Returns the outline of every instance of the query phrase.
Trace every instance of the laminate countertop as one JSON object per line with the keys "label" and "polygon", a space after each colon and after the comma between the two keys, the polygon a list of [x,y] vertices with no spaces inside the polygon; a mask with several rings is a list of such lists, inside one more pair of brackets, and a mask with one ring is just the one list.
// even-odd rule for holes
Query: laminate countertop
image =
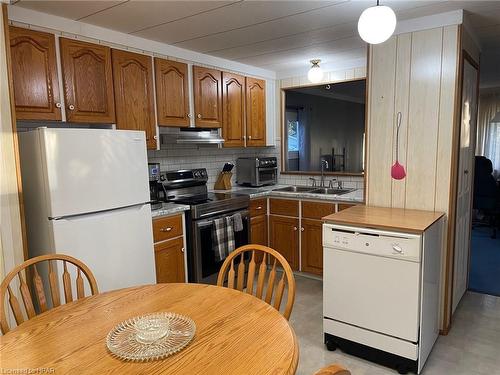
{"label": "laminate countertop", "polygon": [[322,219],[328,223],[361,227],[363,227],[402,232],[421,234],[430,226],[445,214],[441,212],[425,211],[408,209],[390,208],[368,206],[358,205],[327,216]]}
{"label": "laminate countertop", "polygon": [[323,194],[304,192],[294,192],[276,191],[276,189],[287,187],[292,185],[272,185],[270,186],[257,187],[253,188],[251,187],[235,186],[231,189],[226,191],[220,190],[214,190],[214,192],[243,194],[248,195],[250,199],[265,197],[274,197],[287,198],[302,199],[321,200],[337,202],[341,202],[364,203],[364,198],[363,189],[355,189],[348,193],[339,195]]}
{"label": "laminate countertop", "polygon": [[162,207],[157,209],[153,209],[151,210],[152,218],[155,218],[163,216],[167,216],[172,215],[176,213],[179,213],[190,210],[190,206],[188,205],[179,204],[173,203],[162,203]]}

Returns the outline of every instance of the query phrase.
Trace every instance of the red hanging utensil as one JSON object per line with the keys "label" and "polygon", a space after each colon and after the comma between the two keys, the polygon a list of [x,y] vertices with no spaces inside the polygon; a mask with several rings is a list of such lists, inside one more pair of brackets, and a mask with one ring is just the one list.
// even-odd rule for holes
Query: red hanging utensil
{"label": "red hanging utensil", "polygon": [[397,116],[397,124],[396,145],[396,158],[395,162],[391,168],[391,176],[393,179],[400,180],[404,179],[406,176],[406,174],[404,166],[400,164],[398,160],[399,152],[399,134],[401,123],[402,113],[398,111]]}

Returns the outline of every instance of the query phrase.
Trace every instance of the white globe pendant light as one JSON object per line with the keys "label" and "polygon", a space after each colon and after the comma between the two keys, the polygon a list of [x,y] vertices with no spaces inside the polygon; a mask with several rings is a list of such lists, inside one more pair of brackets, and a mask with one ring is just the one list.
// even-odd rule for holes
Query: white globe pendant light
{"label": "white globe pendant light", "polygon": [[361,38],[366,42],[372,44],[378,44],[383,42],[390,38],[394,32],[397,21],[394,11],[389,6],[380,6],[378,0],[377,1],[377,5],[364,10],[361,15],[358,22],[358,31]]}
{"label": "white globe pendant light", "polygon": [[316,59],[310,61],[312,65],[312,66],[308,72],[308,77],[309,81],[313,83],[317,83],[321,81],[323,77],[323,72],[319,64],[322,60]]}

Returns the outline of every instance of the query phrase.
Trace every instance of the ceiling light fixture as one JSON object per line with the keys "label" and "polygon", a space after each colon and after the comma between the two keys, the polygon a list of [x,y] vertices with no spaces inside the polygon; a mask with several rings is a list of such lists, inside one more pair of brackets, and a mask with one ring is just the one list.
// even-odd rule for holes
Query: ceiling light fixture
{"label": "ceiling light fixture", "polygon": [[317,83],[321,81],[323,77],[323,72],[319,64],[322,61],[319,59],[313,59],[315,60],[310,60],[310,61],[312,65],[309,71],[308,72],[308,77],[309,81],[313,83]]}
{"label": "ceiling light fixture", "polygon": [[379,0],[377,0],[377,5],[364,10],[360,16],[358,23],[358,31],[361,38],[366,42],[372,44],[378,44],[383,42],[390,38],[394,32],[397,21],[394,11],[388,6],[379,6]]}

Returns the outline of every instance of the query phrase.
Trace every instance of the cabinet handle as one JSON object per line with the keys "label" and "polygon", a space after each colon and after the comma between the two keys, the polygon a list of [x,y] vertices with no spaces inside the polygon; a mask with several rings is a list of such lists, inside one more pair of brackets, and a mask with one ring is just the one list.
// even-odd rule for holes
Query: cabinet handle
{"label": "cabinet handle", "polygon": [[246,136],[243,136],[242,139],[245,140],[246,140]]}
{"label": "cabinet handle", "polygon": [[250,136],[248,136],[248,139],[251,140],[253,138]]}
{"label": "cabinet handle", "polygon": [[159,231],[164,232],[169,232],[174,228],[170,227],[164,227],[159,229],[161,230]]}
{"label": "cabinet handle", "polygon": [[184,254],[185,249],[183,246],[181,249],[182,254],[183,252]]}
{"label": "cabinet handle", "polygon": [[158,136],[157,138],[157,135],[154,135],[153,138],[155,140],[157,140]]}
{"label": "cabinet handle", "polygon": [[256,210],[262,210],[263,207],[262,206],[258,206],[257,208],[256,206]]}
{"label": "cabinet handle", "polygon": [[295,226],[293,227],[294,231],[297,231],[299,229]]}
{"label": "cabinet handle", "polygon": [[200,114],[198,114],[197,117],[200,118],[203,116]]}
{"label": "cabinet handle", "polygon": [[61,103],[60,102],[56,102],[55,105],[56,108],[61,108]]}
{"label": "cabinet handle", "polygon": [[192,118],[192,114],[190,113],[188,114],[187,115],[188,118]]}
{"label": "cabinet handle", "polygon": [[305,230],[304,227],[301,227],[301,232],[303,232]]}
{"label": "cabinet handle", "polygon": [[75,106],[71,104],[68,106],[68,109],[72,111],[73,110],[75,109]]}

